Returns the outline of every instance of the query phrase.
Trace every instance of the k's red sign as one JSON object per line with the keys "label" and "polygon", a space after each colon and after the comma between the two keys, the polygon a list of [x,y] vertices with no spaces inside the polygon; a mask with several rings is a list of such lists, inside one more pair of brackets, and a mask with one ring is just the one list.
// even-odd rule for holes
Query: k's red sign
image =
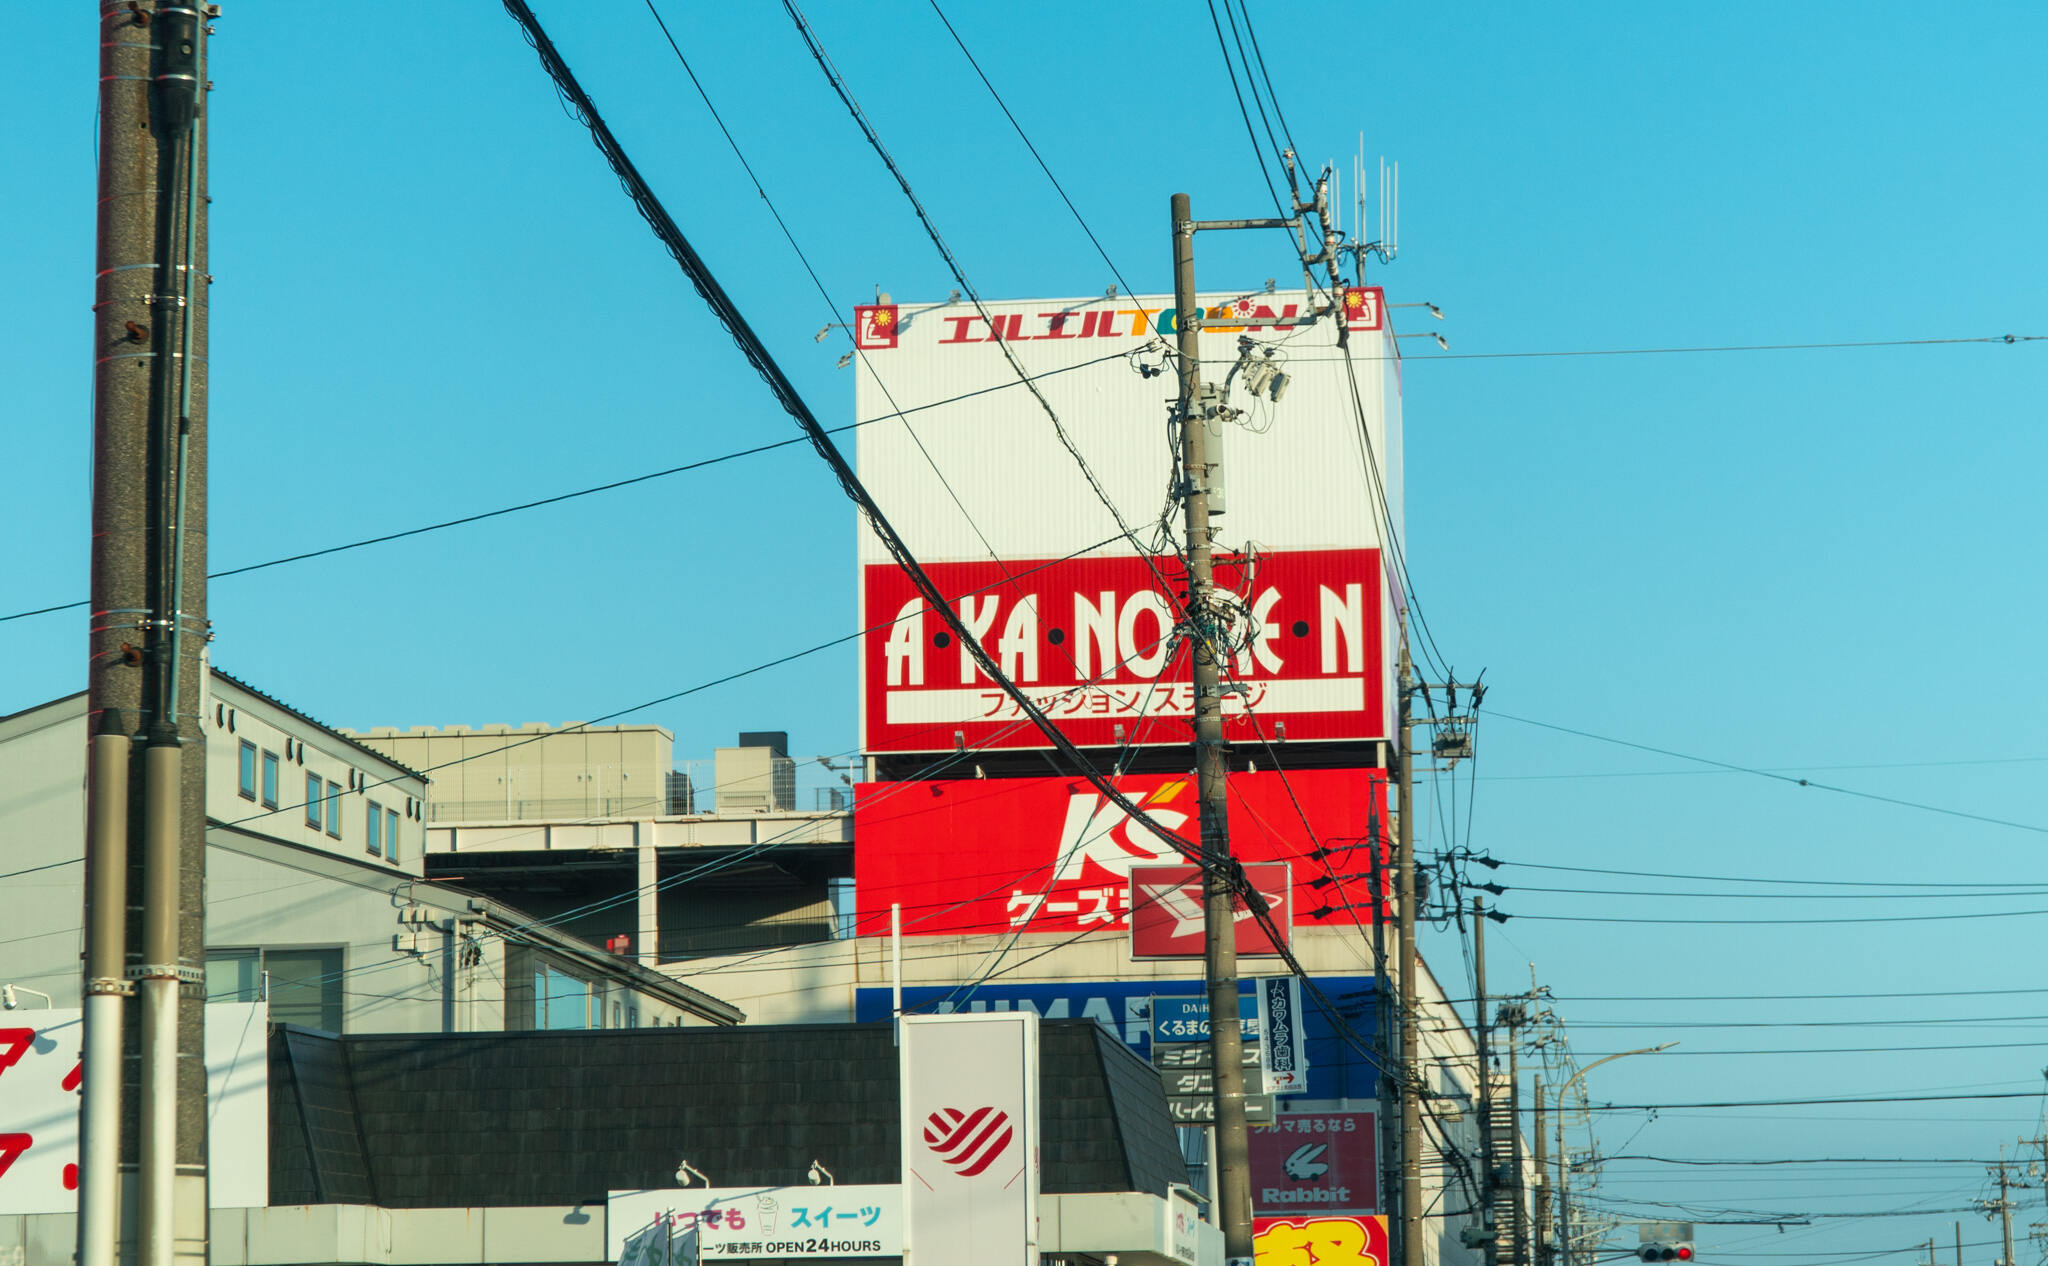
{"label": "k's red sign", "polygon": [[[1123,931],[1128,924],[1132,867],[1183,863],[1179,854],[1081,778],[1022,778],[862,784],[855,806],[855,854],[858,931],[862,936],[887,933],[891,903],[900,903],[905,935],[944,935],[965,933]],[[1295,926],[1370,924],[1370,846],[1375,814],[1382,836],[1386,829],[1386,783],[1381,770],[1337,769],[1231,774],[1227,783],[1232,854],[1246,863],[1292,863],[1291,919]],[[1192,775],[1146,775],[1117,778],[1116,788],[1152,819],[1192,841],[1200,831]]]}
{"label": "k's red sign", "polygon": [[[1131,930],[1131,954],[1134,959],[1197,959],[1205,957],[1206,910],[1203,871],[1194,865],[1175,866],[1133,866],[1130,872],[1129,922]],[[1265,900],[1281,939],[1278,946],[1242,898],[1233,903],[1234,939],[1238,956],[1278,956],[1292,922],[1292,883],[1288,862],[1254,862],[1242,866],[1248,881]]]}
{"label": "k's red sign", "polygon": [[[1188,645],[1178,634],[1186,580],[1173,561],[1116,555],[1068,560],[926,564],[926,570],[980,645],[1073,742],[1083,746],[1182,744],[1190,740],[1194,700]],[[1296,551],[1218,560],[1215,575],[1233,651],[1225,666],[1225,737],[1235,742],[1356,740],[1386,738],[1386,664],[1380,555],[1378,549]],[[872,565],[864,568],[862,675],[865,748],[872,752],[950,751],[960,747],[1029,748],[1050,746],[1007,693],[991,680],[896,566]]]}

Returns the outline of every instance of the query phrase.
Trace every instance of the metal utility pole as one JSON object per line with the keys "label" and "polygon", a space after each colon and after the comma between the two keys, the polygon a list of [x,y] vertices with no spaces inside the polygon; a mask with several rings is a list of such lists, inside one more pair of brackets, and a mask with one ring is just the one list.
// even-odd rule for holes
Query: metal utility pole
{"label": "metal utility pole", "polygon": [[1398,1225],[1401,1237],[1394,1253],[1402,1266],[1423,1266],[1421,1174],[1421,1083],[1418,1043],[1416,974],[1418,969],[1416,942],[1412,692],[1413,674],[1404,621],[1399,656],[1399,741],[1397,759],[1399,791],[1396,867],[1396,904],[1399,1000],[1397,1009],[1401,1048],[1398,1076],[1400,1111],[1399,1158],[1401,1185]]}
{"label": "metal utility pole", "polygon": [[1171,206],[1184,502],[1194,689],[1194,738],[1206,915],[1205,956],[1214,1084],[1218,1222],[1225,1235],[1225,1258],[1249,1263],[1253,1255],[1251,1199],[1239,1019],[1241,1012],[1235,940],[1236,873],[1229,849],[1227,822],[1227,771],[1214,617],[1209,495],[1211,471],[1201,399],[1199,319],[1193,264],[1194,225],[1188,194],[1173,194]]}
{"label": "metal utility pole", "polygon": [[[85,1011],[79,1199],[79,1266],[113,1266],[120,1256],[122,1189],[132,1182],[138,1221],[133,1237],[143,1266],[204,1263],[207,1256],[203,1016],[204,740],[199,721],[206,623],[206,446],[207,352],[205,44],[214,10],[163,0],[100,0],[100,117],[94,361],[95,413],[88,678]],[[124,1022],[128,997],[140,1000],[140,1034]]]}
{"label": "metal utility pole", "polygon": [[1498,1266],[1500,1259],[1498,1240],[1499,1228],[1495,1206],[1497,1153],[1490,1066],[1490,1038],[1484,928],[1486,921],[1483,899],[1475,896],[1472,901],[1474,947],[1476,1080],[1479,1146],[1481,1165],[1479,1206],[1482,1232],[1487,1236],[1482,1249],[1486,1266]]}
{"label": "metal utility pole", "polygon": [[1550,1180],[1548,1174],[1547,1136],[1545,1126],[1545,1096],[1543,1080],[1540,1075],[1533,1079],[1534,1115],[1533,1125],[1534,1165],[1536,1177],[1535,1206],[1532,1220],[1536,1266],[1553,1266],[1554,1255],[1550,1240]]}

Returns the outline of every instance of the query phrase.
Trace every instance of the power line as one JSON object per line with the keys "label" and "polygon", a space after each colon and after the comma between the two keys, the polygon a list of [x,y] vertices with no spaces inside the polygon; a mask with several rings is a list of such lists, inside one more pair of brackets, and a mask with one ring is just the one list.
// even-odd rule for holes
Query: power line
{"label": "power line", "polygon": [[990,80],[936,0],[929,0],[931,7],[1030,153],[1126,294],[1135,293],[1058,179],[1028,136],[1004,99]]}
{"label": "power line", "polygon": [[1588,867],[1497,858],[1498,865],[1534,869],[1631,877],[1691,880],[1708,882],[1841,887],[1976,889],[1992,890],[2033,889],[2048,886],[2048,881],[2012,881],[1994,882],[1821,880],[1775,877],[1725,876]]}
{"label": "power line", "polygon": [[1407,364],[1462,360],[1592,357],[1853,349],[1976,344],[2014,344],[2048,341],[2048,335],[2005,335],[1991,336],[1737,345],[1715,345],[1636,348],[1462,353],[1406,354],[1378,357],[1384,360],[1398,359]]}
{"label": "power line", "polygon": [[[251,564],[209,573],[208,580],[217,580],[376,545],[565,502],[808,442],[806,437],[798,436],[543,498]],[[827,434],[837,434],[922,411],[936,408],[1024,384],[1006,382],[827,429]],[[85,607],[88,599],[0,615],[0,623]],[[1125,358],[1127,352],[1117,352],[1073,365],[1054,368],[1032,376],[1036,380]]]}
{"label": "power line", "polygon": [[1562,733],[1711,766],[1732,772],[1744,773],[1803,788],[1811,788],[1862,799],[2036,833],[2048,834],[2048,827],[2019,822],[1880,795],[1771,772],[1765,769],[1718,760],[1504,713],[1494,710],[1492,714],[1515,722]]}
{"label": "power line", "polygon": [[[897,183],[958,286],[984,322],[994,327],[986,306],[908,180],[894,160],[794,0],[783,0],[783,5],[818,66],[872,148]],[[1144,544],[1137,537],[1081,453],[1049,401],[1031,380],[1006,338],[994,343],[1018,379],[1023,381],[1052,424],[1058,438],[1081,471],[1097,499],[1109,511],[1121,534],[1148,566],[1161,591],[1171,599],[1173,592]],[[887,538],[886,523],[877,522],[877,534]],[[864,488],[856,501],[866,498]]]}

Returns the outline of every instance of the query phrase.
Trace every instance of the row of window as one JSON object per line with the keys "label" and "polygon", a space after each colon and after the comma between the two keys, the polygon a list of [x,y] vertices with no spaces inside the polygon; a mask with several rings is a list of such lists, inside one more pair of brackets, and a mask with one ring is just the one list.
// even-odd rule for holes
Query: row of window
{"label": "row of window", "polygon": [[[534,969],[534,1008],[533,1027],[539,1029],[598,1029],[606,1027],[604,991],[602,986],[564,971],[546,962],[541,962]],[[637,1003],[611,1002],[611,1028],[638,1027],[640,1022]]]}
{"label": "row of window", "polygon": [[[240,743],[239,794],[253,801],[259,798],[264,808],[279,808],[281,762],[278,755],[245,740]],[[304,804],[305,824],[338,840],[343,838],[343,787],[309,771],[305,776]],[[399,859],[399,812],[371,800],[367,805],[365,832],[366,853],[396,863]]]}

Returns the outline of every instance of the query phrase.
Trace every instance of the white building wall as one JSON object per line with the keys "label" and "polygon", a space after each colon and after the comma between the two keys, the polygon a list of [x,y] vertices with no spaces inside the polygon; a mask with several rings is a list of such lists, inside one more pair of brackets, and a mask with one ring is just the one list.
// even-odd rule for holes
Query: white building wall
{"label": "white building wall", "polygon": [[[541,960],[590,983],[594,1025],[700,1023],[671,1000],[625,979],[629,968],[585,947],[573,952],[551,934],[498,907],[434,887],[422,879],[424,781],[236,683],[216,676],[202,713],[208,744],[207,944],[210,954],[246,950],[340,949],[341,1030],[348,1032],[498,1031],[530,1024],[531,964]],[[0,981],[47,993],[58,1008],[80,1005],[85,817],[86,699],[82,694],[0,719],[0,900]],[[302,792],[308,773],[343,787],[342,839],[310,823]],[[399,858],[369,854],[363,825],[371,803],[397,810]],[[257,745],[258,779],[254,800],[242,796],[238,753],[243,741]],[[261,760],[264,751],[278,755],[277,812],[264,803]],[[508,997],[522,1007],[508,1014]]]}

